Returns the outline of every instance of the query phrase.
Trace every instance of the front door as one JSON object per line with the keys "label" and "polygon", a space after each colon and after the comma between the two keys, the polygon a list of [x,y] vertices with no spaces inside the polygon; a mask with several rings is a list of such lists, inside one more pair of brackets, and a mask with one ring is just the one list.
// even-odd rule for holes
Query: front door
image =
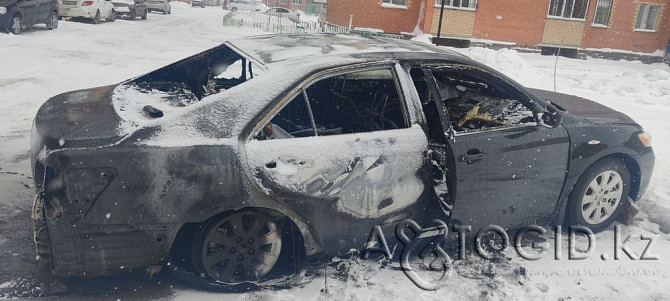
{"label": "front door", "polygon": [[490,224],[508,227],[520,225],[550,215],[555,208],[564,182],[568,162],[569,142],[567,131],[562,127],[550,129],[538,124],[533,104],[527,96],[500,77],[479,68],[461,65],[445,65],[428,68],[432,74],[440,97],[448,114],[449,125],[455,136],[447,141],[452,153],[452,182],[455,189],[452,196],[455,200],[451,222],[472,226],[473,231]]}

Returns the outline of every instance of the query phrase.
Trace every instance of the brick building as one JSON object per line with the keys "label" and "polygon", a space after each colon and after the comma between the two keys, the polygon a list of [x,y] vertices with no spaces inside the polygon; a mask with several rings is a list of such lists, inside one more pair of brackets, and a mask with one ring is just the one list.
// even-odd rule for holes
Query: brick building
{"label": "brick building", "polygon": [[558,46],[577,49],[588,48],[610,48],[649,53],[665,48],[670,37],[670,0],[472,0],[444,0],[445,9],[440,11],[441,0],[339,0],[329,3],[327,21],[337,25],[348,26],[351,18],[352,27],[378,28],[388,33],[411,33],[417,28],[426,33],[437,34],[440,17],[442,13],[441,37],[450,42],[467,41],[481,39],[514,43],[523,46],[537,46],[549,48]]}

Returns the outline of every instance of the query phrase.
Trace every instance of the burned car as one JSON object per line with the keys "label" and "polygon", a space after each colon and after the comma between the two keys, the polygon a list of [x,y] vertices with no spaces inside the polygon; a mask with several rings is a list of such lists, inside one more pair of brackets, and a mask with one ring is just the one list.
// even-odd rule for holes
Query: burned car
{"label": "burned car", "polygon": [[362,250],[375,225],[390,233],[398,222],[410,218],[421,224],[436,219],[476,230],[491,223],[509,229],[532,223],[583,225],[597,231],[604,229],[646,191],[655,160],[649,135],[630,117],[581,97],[525,88],[497,71],[452,51],[408,41],[349,35],[297,35],[256,36],[235,40],[120,84],[66,93],[50,98],[38,111],[32,130],[32,165],[37,193],[33,211],[38,257],[49,263],[54,275],[107,275],[169,264],[193,275],[196,282],[235,285],[268,279],[282,262],[347,254],[353,249]]}

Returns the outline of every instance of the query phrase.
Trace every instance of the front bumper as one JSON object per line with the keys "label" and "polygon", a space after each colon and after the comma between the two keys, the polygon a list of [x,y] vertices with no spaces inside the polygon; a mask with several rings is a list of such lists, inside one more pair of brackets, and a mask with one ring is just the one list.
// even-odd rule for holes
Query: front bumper
{"label": "front bumper", "polygon": [[59,15],[62,17],[80,17],[87,18],[91,19],[95,17],[95,11],[88,7],[69,7],[61,6],[59,10]]}
{"label": "front bumper", "polygon": [[650,148],[646,152],[642,153],[635,157],[635,160],[639,166],[639,173],[640,171],[639,180],[639,188],[636,195],[633,196],[633,200],[637,201],[643,196],[647,189],[651,180],[654,168],[655,160],[655,155],[652,149]]}

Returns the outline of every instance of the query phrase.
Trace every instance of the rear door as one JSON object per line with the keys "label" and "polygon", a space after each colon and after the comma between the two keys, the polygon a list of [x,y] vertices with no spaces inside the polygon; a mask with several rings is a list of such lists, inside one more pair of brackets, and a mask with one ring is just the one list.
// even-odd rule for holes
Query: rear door
{"label": "rear door", "polygon": [[555,208],[563,186],[568,164],[569,142],[567,132],[563,127],[547,128],[536,123],[536,107],[529,98],[505,80],[482,69],[463,65],[444,65],[430,67],[439,94],[448,112],[449,127],[455,135],[448,142],[453,154],[454,170],[450,173],[455,176],[454,209],[451,222],[471,225],[474,231],[488,224],[494,224],[504,227],[521,225],[551,214]]}
{"label": "rear door", "polygon": [[[300,202],[311,208],[328,208],[334,212],[322,213],[330,216],[337,215],[368,219],[375,219],[391,213],[398,212],[417,202],[425,188],[424,179],[425,153],[427,145],[426,136],[420,127],[412,126],[405,104],[406,97],[400,88],[395,67],[390,64],[325,75],[313,81],[303,89],[294,91],[263,119],[245,146],[249,167],[255,181],[270,198],[288,202]],[[328,226],[328,221],[314,221],[324,226]]]}

